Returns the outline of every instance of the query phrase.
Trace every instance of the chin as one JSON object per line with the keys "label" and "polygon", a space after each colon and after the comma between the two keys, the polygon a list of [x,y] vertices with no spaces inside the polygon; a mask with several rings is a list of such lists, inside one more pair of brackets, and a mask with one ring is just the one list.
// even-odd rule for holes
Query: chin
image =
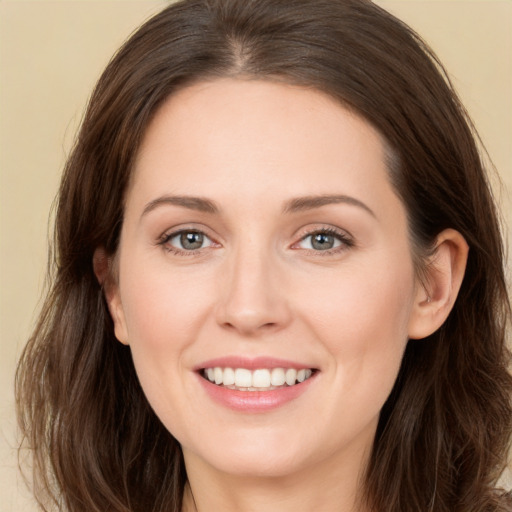
{"label": "chin", "polygon": [[210,446],[201,445],[200,449],[190,450],[184,448],[185,461],[191,458],[198,458],[217,471],[235,476],[250,478],[282,478],[300,472],[305,468],[309,467],[317,460],[322,460],[323,447],[317,447],[303,434],[297,436],[283,435],[253,432],[253,435],[237,436],[231,432],[224,441],[212,440]]}
{"label": "chin", "polygon": [[224,473],[230,474],[237,477],[250,478],[284,478],[300,471],[307,466],[306,461],[292,456],[288,457],[281,454],[266,454],[266,456],[260,455],[256,457],[238,456],[230,457],[220,461],[211,461],[212,466],[216,465],[216,469]]}

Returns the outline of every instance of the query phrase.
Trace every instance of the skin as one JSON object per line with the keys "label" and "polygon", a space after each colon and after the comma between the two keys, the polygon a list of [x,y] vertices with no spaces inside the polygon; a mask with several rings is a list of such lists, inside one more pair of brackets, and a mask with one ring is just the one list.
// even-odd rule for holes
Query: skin
{"label": "skin", "polygon": [[[363,510],[356,504],[361,478],[372,444],[380,410],[392,388],[408,338],[424,338],[440,326],[452,307],[463,276],[467,247],[461,236],[451,229],[440,234],[426,287],[415,276],[407,228],[407,213],[388,180],[383,139],[368,123],[318,91],[269,82],[225,79],[191,85],[172,96],[159,110],[145,134],[128,193],[114,280],[101,249],[96,252],[95,267],[99,280],[107,283],[106,293],[118,340],[130,345],[139,380],[156,414],[182,445],[190,484],[185,493],[184,510],[263,511]],[[205,392],[195,369],[202,361],[227,356],[290,358],[318,371],[307,390],[296,399],[265,413],[248,413],[230,409],[213,401]],[[200,250],[180,249],[179,230],[202,231],[206,236]],[[215,212],[161,200],[165,197],[202,197],[215,205]],[[343,195],[343,199],[291,210],[290,202],[298,197]],[[314,249],[310,234],[335,229],[335,247],[328,250]]]}

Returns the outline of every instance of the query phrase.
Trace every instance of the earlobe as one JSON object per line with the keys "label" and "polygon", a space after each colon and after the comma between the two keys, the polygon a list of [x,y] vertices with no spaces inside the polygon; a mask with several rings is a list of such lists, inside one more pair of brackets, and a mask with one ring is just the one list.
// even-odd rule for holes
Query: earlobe
{"label": "earlobe", "polygon": [[114,278],[112,269],[113,259],[108,255],[103,247],[100,247],[95,250],[93,257],[93,267],[95,275],[102,288],[109,311],[114,324],[114,330],[116,338],[123,344],[128,345],[128,338],[124,313],[120,295],[118,281]]}
{"label": "earlobe", "polygon": [[458,231],[451,229],[446,229],[437,236],[435,250],[428,262],[426,268],[427,280],[418,287],[409,323],[409,338],[414,339],[424,338],[435,332],[445,321],[453,307],[463,281],[467,260],[469,248],[464,238]]}

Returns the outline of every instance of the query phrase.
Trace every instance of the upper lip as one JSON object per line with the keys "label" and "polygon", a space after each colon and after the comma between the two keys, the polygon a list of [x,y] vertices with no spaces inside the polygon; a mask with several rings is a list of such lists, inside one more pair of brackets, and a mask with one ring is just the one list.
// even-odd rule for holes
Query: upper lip
{"label": "upper lip", "polygon": [[243,368],[251,370],[260,369],[285,368],[304,369],[315,369],[313,366],[296,361],[266,356],[260,356],[252,358],[249,358],[245,356],[225,356],[204,361],[194,367],[194,371],[198,371],[207,368],[221,367],[222,368]]}

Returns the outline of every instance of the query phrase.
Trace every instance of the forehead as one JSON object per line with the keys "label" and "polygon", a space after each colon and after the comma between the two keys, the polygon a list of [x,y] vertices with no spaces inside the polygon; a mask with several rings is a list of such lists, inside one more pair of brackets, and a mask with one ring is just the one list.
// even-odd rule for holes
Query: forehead
{"label": "forehead", "polygon": [[209,82],[201,82],[185,88],[170,97],[157,112],[147,130],[138,153],[131,189],[148,200],[158,192],[185,193],[206,196],[217,194],[220,199],[233,199],[233,190],[244,200],[261,195],[278,198],[287,195],[304,195],[306,187],[309,195],[335,192],[366,197],[381,195],[384,191],[391,192],[388,176],[386,146],[380,135],[371,125],[324,93],[311,89],[262,80],[220,79]]}

